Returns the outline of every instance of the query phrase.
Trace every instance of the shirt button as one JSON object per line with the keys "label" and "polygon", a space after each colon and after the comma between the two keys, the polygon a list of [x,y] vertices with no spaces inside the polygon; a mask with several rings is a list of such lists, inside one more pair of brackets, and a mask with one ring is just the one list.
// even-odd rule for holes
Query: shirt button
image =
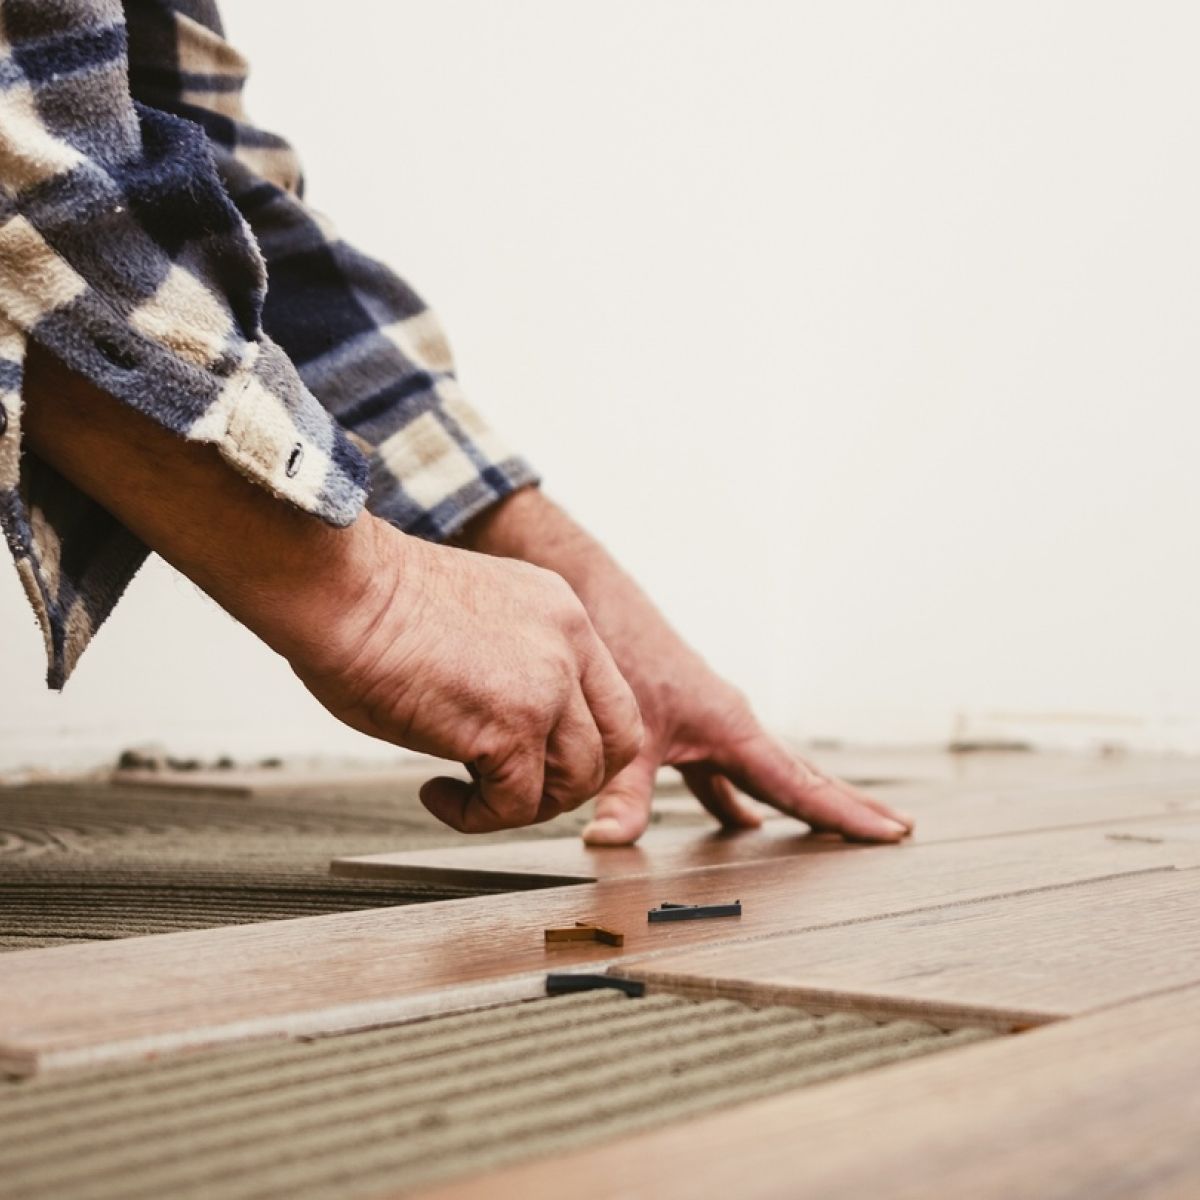
{"label": "shirt button", "polygon": [[130,370],[138,364],[134,355],[129,351],[115,343],[106,339],[97,340],[96,346],[101,355],[112,364],[122,370]]}

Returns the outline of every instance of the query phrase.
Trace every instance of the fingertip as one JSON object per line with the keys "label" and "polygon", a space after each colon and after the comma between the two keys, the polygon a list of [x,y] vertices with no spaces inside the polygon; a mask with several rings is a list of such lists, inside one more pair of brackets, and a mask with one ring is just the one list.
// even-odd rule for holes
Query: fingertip
{"label": "fingertip", "polygon": [[585,842],[591,845],[628,845],[637,841],[649,824],[651,798],[649,794],[642,796],[622,791],[600,793],[596,800],[593,819],[585,827],[582,835]]}
{"label": "fingertip", "polygon": [[463,827],[466,804],[473,786],[462,781],[448,777],[436,777],[425,782],[419,790],[419,799],[423,806],[439,821],[461,831]]}
{"label": "fingertip", "polygon": [[756,829],[761,828],[764,822],[763,816],[759,811],[751,809],[746,805],[739,805],[734,823],[734,827],[745,829]]}
{"label": "fingertip", "polygon": [[827,832],[840,835],[845,840],[856,842],[893,844],[906,839],[910,832],[906,825],[871,810],[861,810],[846,812],[831,820],[821,821],[810,815],[802,816],[816,832]]}
{"label": "fingertip", "polygon": [[899,823],[910,833],[915,826],[917,820],[911,815],[877,798],[845,780],[830,778],[833,783],[883,819]]}
{"label": "fingertip", "polygon": [[428,779],[419,789],[419,797],[422,803],[439,802],[447,796],[453,796],[469,789],[470,785],[463,781],[444,776]]}
{"label": "fingertip", "polygon": [[593,818],[582,832],[583,841],[588,845],[603,846],[629,845],[636,841],[641,831],[630,832],[625,829],[619,820],[614,817],[602,817]]}
{"label": "fingertip", "polygon": [[649,824],[657,766],[652,760],[643,757],[636,760],[616,776],[609,786],[609,790],[601,792],[596,798],[593,820],[583,830],[584,842],[593,845],[627,845],[637,841]]}
{"label": "fingertip", "polygon": [[719,821],[722,827],[728,830],[751,830],[760,828],[764,822],[760,812],[736,794],[731,794],[718,805],[704,805]]}

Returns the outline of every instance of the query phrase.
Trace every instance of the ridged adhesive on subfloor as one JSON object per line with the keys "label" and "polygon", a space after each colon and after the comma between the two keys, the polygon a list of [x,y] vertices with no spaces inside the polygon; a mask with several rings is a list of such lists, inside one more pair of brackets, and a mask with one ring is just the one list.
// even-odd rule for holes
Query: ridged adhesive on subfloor
{"label": "ridged adhesive on subfloor", "polygon": [[220,873],[187,864],[176,864],[168,871],[107,866],[84,870],[55,864],[55,869],[0,872],[0,951],[43,948],[82,940],[106,940],[417,903],[477,894],[476,890],[416,882],[393,886],[278,871],[258,875]]}
{"label": "ridged adhesive on subfloor", "polygon": [[[84,940],[101,940],[455,898],[487,889],[438,884],[366,882],[329,877],[329,863],[333,857],[432,846],[460,840],[462,836],[434,821],[419,803],[415,787],[350,787],[309,794],[238,797],[81,783],[0,789],[0,951],[34,949]],[[574,826],[518,831],[525,838],[574,833]]]}
{"label": "ridged adhesive on subfloor", "polygon": [[614,992],[596,992],[511,1005],[321,1040],[229,1050],[99,1073],[0,1086],[0,1159],[8,1200],[129,1200],[219,1196],[224,1200],[347,1200],[414,1186],[604,1139],[729,1105],[994,1036],[982,1028],[944,1032],[918,1020],[878,1023],[848,1013],[816,1018],[794,1008],[755,1009],[728,1000],[690,1001],[661,994],[633,1000]]}

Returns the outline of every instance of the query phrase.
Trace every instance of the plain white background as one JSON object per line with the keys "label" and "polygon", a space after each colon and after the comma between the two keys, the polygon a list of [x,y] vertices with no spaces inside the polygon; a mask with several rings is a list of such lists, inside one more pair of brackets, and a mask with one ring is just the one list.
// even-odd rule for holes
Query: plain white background
{"label": "plain white background", "polygon": [[[469,395],[543,471],[549,488],[619,554],[689,637],[749,692],[770,724],[793,735],[893,741],[946,739],[957,728],[1025,727],[1046,739],[1200,748],[1196,526],[1200,432],[1200,93],[1194,72],[1200,13],[1192,3],[1022,2],[984,5],[926,0],[613,0],[604,6],[549,0],[390,0],[225,0],[229,33],[254,62],[251,112],[298,144],[307,164],[311,198],[352,239],[398,268],[441,311]],[[141,576],[61,698],[43,692],[40,644],[11,572],[0,573],[0,764],[84,762],[147,738],[187,751],[387,753],[337,725],[303,695],[285,666],[161,565]]]}

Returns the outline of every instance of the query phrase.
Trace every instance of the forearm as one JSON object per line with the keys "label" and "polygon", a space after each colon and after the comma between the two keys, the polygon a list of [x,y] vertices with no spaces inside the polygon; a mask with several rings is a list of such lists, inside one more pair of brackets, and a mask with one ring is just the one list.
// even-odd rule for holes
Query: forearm
{"label": "forearm", "polygon": [[25,426],[33,449],[287,659],[302,682],[340,720],[373,737],[472,766],[473,783],[441,777],[426,784],[421,798],[440,819],[465,832],[482,832],[541,821],[581,804],[630,761],[640,746],[641,724],[636,701],[570,588],[560,578],[533,567],[421,542],[366,514],[343,530],[298,513],[239,477],[213,452],[175,437],[36,354],[27,374]]}
{"label": "forearm", "polygon": [[370,615],[374,601],[394,590],[380,570],[379,522],[365,514],[346,529],[335,528],[298,511],[242,478],[211,448],[185,441],[90,384],[32,346],[25,381],[23,422],[31,449],[110,513],[283,656],[311,659],[335,633],[316,619],[318,613]]}
{"label": "forearm", "polygon": [[499,556],[519,558],[542,565],[555,563],[554,569],[562,572],[557,564],[562,563],[584,583],[591,572],[608,568],[619,570],[616,563],[593,537],[538,488],[528,487],[517,492],[473,519],[462,532],[459,541],[468,549]]}

